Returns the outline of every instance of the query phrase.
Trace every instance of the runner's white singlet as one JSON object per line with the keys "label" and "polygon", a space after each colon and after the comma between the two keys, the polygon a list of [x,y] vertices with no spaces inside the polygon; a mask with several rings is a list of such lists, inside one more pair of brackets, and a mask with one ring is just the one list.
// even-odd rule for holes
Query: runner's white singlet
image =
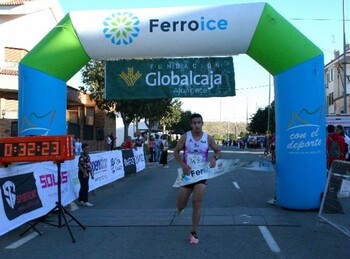
{"label": "runner's white singlet", "polygon": [[208,149],[209,151],[208,136],[204,131],[201,139],[197,141],[193,138],[191,130],[186,133],[186,141],[184,147],[184,156],[183,158],[185,163],[188,165],[193,169],[202,167],[203,163],[208,161]]}

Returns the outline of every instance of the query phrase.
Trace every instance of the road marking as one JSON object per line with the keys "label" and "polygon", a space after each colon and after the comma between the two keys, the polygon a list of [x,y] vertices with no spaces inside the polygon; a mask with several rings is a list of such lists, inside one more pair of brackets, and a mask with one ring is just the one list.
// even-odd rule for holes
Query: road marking
{"label": "road marking", "polygon": [[278,245],[271,234],[266,226],[259,226],[259,229],[265,239],[265,240],[272,251],[276,253],[280,253],[281,251]]}
{"label": "road marking", "polygon": [[237,182],[235,181],[232,182],[236,189],[240,189],[240,188]]}
{"label": "road marking", "polygon": [[29,241],[39,235],[37,234],[39,233],[34,232],[30,234],[25,237],[22,238],[6,247],[4,248],[7,249],[15,249]]}

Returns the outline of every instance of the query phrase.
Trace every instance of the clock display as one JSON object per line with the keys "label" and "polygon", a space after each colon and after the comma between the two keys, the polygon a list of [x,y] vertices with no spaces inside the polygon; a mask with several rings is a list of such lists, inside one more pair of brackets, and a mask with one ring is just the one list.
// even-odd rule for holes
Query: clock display
{"label": "clock display", "polygon": [[6,138],[0,139],[0,162],[4,163],[19,162],[42,161],[62,161],[74,159],[73,144],[73,136],[69,135],[62,136],[42,136],[24,137]]}

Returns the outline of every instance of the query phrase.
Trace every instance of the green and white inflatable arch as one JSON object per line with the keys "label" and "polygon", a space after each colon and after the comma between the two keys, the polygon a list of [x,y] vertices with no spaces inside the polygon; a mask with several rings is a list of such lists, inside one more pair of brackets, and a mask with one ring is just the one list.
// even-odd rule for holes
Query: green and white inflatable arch
{"label": "green and white inflatable arch", "polygon": [[217,6],[91,11],[71,12],[31,51],[21,60],[19,68],[19,135],[51,135],[66,134],[66,82],[91,59],[151,58],[160,57],[205,56],[216,56],[233,55],[245,53],[255,60],[273,75],[275,79],[277,155],[276,173],[277,177],[277,198],[281,206],[293,209],[318,209],[326,178],[324,93],[323,62],[323,52],[303,35],[269,5],[265,3]]}

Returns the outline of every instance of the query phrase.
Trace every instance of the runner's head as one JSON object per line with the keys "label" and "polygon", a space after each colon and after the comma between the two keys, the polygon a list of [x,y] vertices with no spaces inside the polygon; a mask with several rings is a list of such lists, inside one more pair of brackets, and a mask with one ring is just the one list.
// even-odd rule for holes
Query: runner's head
{"label": "runner's head", "polygon": [[196,133],[200,133],[202,132],[203,120],[202,116],[199,114],[196,113],[192,114],[190,118],[191,120],[191,127],[193,132]]}

